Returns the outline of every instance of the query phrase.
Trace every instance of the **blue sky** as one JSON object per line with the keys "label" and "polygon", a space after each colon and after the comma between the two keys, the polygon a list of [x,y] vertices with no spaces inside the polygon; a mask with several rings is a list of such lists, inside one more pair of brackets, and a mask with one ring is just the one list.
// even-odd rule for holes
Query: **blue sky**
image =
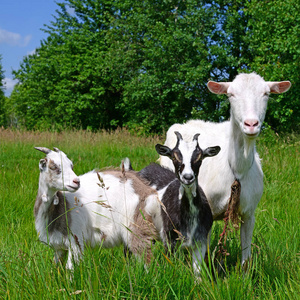
{"label": "blue sky", "polygon": [[25,56],[34,52],[40,45],[40,41],[46,38],[47,34],[40,30],[44,28],[44,24],[50,24],[50,22],[55,20],[53,15],[56,15],[56,11],[59,7],[54,0],[2,0],[0,7],[0,54],[2,58],[1,62],[5,77],[4,82],[6,89],[4,90],[6,96],[9,96],[15,83],[13,80],[12,70],[16,70],[19,69],[20,64]]}

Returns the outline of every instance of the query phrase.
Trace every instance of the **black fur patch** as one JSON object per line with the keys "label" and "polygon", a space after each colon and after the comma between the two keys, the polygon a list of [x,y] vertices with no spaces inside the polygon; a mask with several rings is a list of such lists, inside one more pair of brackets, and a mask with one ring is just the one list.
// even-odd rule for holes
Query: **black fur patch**
{"label": "black fur patch", "polygon": [[168,185],[171,181],[176,180],[178,180],[174,172],[155,163],[152,163],[146,167],[139,172],[138,173],[139,176],[145,179],[149,182],[151,186],[156,184],[156,190],[160,190]]}
{"label": "black fur patch", "polygon": [[[198,185],[197,192],[197,197],[193,198],[193,203],[191,203],[185,192],[181,200],[179,198],[180,181],[173,172],[168,169],[164,168],[157,164],[151,164],[139,172],[138,175],[147,180],[151,186],[155,185],[157,190],[160,190],[168,186],[161,200],[167,210],[161,209],[164,229],[172,249],[174,249],[179,238],[178,231],[182,234],[184,238],[187,238],[189,232],[192,230],[193,224],[197,224],[195,232],[192,238],[194,241],[205,240],[212,226],[213,220],[211,210],[206,197],[202,189]],[[195,208],[191,209],[193,205]]]}

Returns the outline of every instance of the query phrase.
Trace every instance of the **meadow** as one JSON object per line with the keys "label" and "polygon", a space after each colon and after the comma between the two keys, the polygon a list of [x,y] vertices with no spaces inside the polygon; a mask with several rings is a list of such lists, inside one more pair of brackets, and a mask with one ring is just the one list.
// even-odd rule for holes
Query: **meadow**
{"label": "meadow", "polygon": [[138,137],[124,130],[112,132],[66,131],[60,133],[17,131],[0,129],[0,285],[0,299],[68,299],[72,298],[85,299],[300,299],[300,172],[299,155],[300,135],[277,136],[270,131],[263,132],[257,142],[257,149],[261,156],[264,173],[264,193],[256,211],[256,223],[254,231],[252,250],[253,261],[245,274],[241,269],[239,232],[228,233],[227,248],[230,254],[219,265],[220,258],[216,254],[218,240],[223,226],[223,222],[215,222],[213,227],[210,254],[206,267],[202,271],[202,282],[195,280],[192,272],[190,254],[183,249],[168,257],[159,241],[153,248],[154,259],[146,271],[144,263],[132,256],[125,258],[122,247],[112,249],[88,248],[80,264],[76,266],[72,276],[60,265],[55,265],[53,261],[54,250],[39,241],[34,226],[33,208],[38,186],[39,167],[38,163],[44,154],[35,150],[33,146],[57,147],[64,151],[74,163],[74,171],[79,175],[95,168],[101,168],[109,166],[119,166],[122,159],[127,156],[131,159],[134,169],[139,170],[158,158],[154,146],[158,142],[163,143],[163,137]]}

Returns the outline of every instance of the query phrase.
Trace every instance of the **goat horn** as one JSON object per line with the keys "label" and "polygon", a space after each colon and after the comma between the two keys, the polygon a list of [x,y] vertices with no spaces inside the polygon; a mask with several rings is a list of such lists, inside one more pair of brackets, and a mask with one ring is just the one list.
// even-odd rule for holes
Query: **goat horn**
{"label": "goat horn", "polygon": [[45,147],[34,147],[35,149],[40,151],[46,154],[50,153],[51,151],[51,150]]}
{"label": "goat horn", "polygon": [[193,140],[196,140],[197,141],[200,134],[201,133],[198,133],[194,135]]}
{"label": "goat horn", "polygon": [[173,132],[176,134],[178,140],[183,140],[182,135],[177,131]]}

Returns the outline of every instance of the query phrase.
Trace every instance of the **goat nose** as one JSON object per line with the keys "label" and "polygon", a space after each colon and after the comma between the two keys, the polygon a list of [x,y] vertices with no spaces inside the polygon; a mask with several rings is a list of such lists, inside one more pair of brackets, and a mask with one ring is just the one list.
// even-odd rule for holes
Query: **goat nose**
{"label": "goat nose", "polygon": [[184,173],[183,178],[188,181],[192,181],[194,178],[195,177],[191,174],[185,174]]}
{"label": "goat nose", "polygon": [[73,183],[79,186],[80,184],[80,179],[79,178],[75,178],[74,180],[73,178]]}
{"label": "goat nose", "polygon": [[248,119],[244,121],[244,125],[251,128],[253,127],[257,127],[259,125],[259,121],[256,119]]}

